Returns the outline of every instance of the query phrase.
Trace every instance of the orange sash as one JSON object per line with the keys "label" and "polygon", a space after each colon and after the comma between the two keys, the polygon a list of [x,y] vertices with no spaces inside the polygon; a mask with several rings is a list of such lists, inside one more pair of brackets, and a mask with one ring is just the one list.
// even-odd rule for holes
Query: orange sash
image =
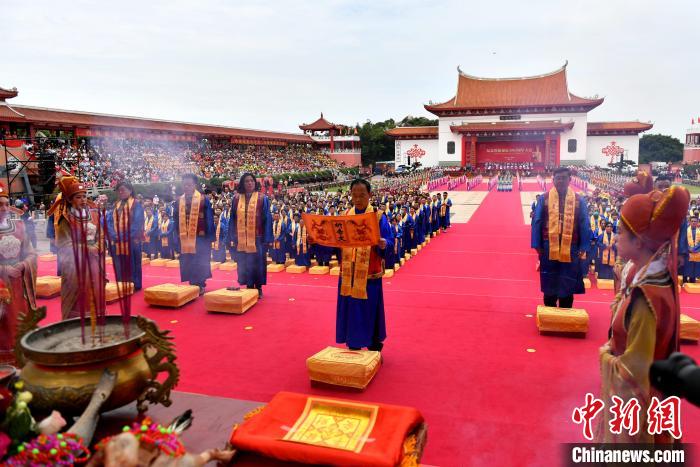
{"label": "orange sash", "polygon": [[[341,281],[341,296],[350,296],[357,299],[367,299],[367,283],[369,272],[369,265],[372,246],[367,247],[347,248],[342,248]],[[353,207],[347,211],[346,215],[355,215],[355,208]],[[366,212],[375,212],[373,206],[369,204]],[[377,220],[381,218],[382,212],[377,210]]]}
{"label": "orange sash", "polygon": [[570,250],[573,236],[576,197],[574,191],[570,188],[567,189],[564,206],[564,213],[563,226],[559,216],[559,195],[556,188],[551,188],[548,195],[548,225],[549,247],[549,260],[567,263],[571,262]]}
{"label": "orange sash", "polygon": [[[129,218],[132,214],[132,210],[134,199],[130,196],[126,203],[120,200],[116,204],[113,213],[113,221],[116,237],[114,240],[116,247],[116,255],[130,255],[129,243],[127,240],[127,232],[129,229]],[[121,242],[117,240],[121,238]]]}
{"label": "orange sash", "polygon": [[186,201],[184,193],[180,198],[179,203],[179,233],[181,253],[186,254],[194,254],[196,251],[196,243],[197,229],[201,199],[201,193],[195,190],[192,198],[189,216],[187,216],[186,209]]}
{"label": "orange sash", "polygon": [[150,232],[154,221],[154,216],[149,217],[151,218],[146,218],[144,226],[144,237],[146,242],[150,242],[150,234],[147,233]]}
{"label": "orange sash", "polygon": [[237,233],[238,239],[237,252],[254,253],[257,251],[255,243],[256,225],[256,210],[258,198],[258,192],[254,192],[251,196],[246,210],[245,194],[239,197],[237,209]]}
{"label": "orange sash", "polygon": [[275,222],[275,224],[273,228],[274,242],[274,246],[275,250],[280,248],[280,243],[278,239],[281,233],[282,223],[283,222],[279,220]]}
{"label": "orange sash", "polygon": [[160,223],[160,230],[162,235],[161,240],[161,244],[164,248],[165,247],[169,246],[168,238],[166,234],[167,232],[169,220],[163,219]]}
{"label": "orange sash", "polygon": [[612,232],[609,239],[606,232],[603,232],[603,243],[605,247],[602,254],[602,264],[607,265],[613,266],[615,263],[616,255],[612,247],[615,240],[615,236]]}
{"label": "orange sash", "polygon": [[297,224],[299,226],[299,230],[297,236],[297,240],[296,245],[298,254],[305,253],[307,252],[307,231],[304,222]]}
{"label": "orange sash", "polygon": [[698,244],[698,236],[700,233],[700,227],[696,229],[695,236],[692,235],[692,227],[688,227],[687,234],[687,238],[689,249],[689,260],[693,262],[700,262],[700,252],[693,252]]}
{"label": "orange sash", "polygon": [[221,215],[217,224],[216,233],[216,239],[212,244],[212,249],[214,250],[218,250],[219,248],[219,239],[222,221],[222,217]]}

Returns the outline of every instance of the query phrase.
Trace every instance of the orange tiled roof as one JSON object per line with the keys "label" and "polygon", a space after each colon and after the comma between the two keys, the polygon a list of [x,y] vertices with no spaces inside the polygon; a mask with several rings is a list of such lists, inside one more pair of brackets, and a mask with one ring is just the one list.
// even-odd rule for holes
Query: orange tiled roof
{"label": "orange tiled roof", "polygon": [[36,107],[13,105],[13,109],[22,114],[25,118],[20,118],[10,110],[0,106],[0,120],[12,119],[37,124],[57,124],[84,127],[105,127],[125,129],[188,133],[202,135],[282,140],[286,142],[307,143],[314,143],[308,135],[260,130],[201,124],[123,116]]}
{"label": "orange tiled roof", "polygon": [[573,129],[574,122],[563,123],[559,121],[532,121],[530,122],[501,122],[485,123],[481,122],[459,125],[453,125],[450,127],[453,132],[459,132],[463,133],[467,132],[514,131],[561,131]]}
{"label": "orange tiled roof", "polygon": [[323,117],[323,113],[322,112],[320,118],[314,122],[310,124],[304,125],[299,126],[300,129],[306,131],[323,131],[333,129],[341,129],[342,127],[341,125],[337,125],[332,123],[328,121]]}
{"label": "orange tiled roof", "polygon": [[623,122],[588,122],[587,127],[587,131],[588,135],[625,134],[638,134],[652,128],[654,124],[648,123],[644,123],[636,121],[627,121]]}
{"label": "orange tiled roof", "polygon": [[601,104],[604,98],[591,99],[579,97],[569,92],[567,83],[566,64],[559,69],[551,73],[529,77],[507,78],[482,78],[469,75],[459,70],[457,92],[454,98],[442,103],[425,105],[426,110],[437,113],[442,111],[476,109],[500,109],[534,107],[583,107],[589,110]]}
{"label": "orange tiled roof", "polygon": [[438,137],[438,126],[418,126],[416,127],[396,127],[385,131],[386,135],[397,138],[410,138],[423,137],[427,139],[433,139]]}
{"label": "orange tiled roof", "polygon": [[16,88],[7,89],[7,88],[0,87],[0,101],[4,101],[6,99],[13,98],[17,96],[18,92]]}

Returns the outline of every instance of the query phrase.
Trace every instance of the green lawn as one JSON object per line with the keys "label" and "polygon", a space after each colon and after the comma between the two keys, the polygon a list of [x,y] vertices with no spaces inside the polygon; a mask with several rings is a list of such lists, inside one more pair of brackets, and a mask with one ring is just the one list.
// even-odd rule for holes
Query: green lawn
{"label": "green lawn", "polygon": [[692,195],[696,195],[700,194],[700,187],[696,186],[693,186],[684,184],[683,186],[687,188],[691,194]]}

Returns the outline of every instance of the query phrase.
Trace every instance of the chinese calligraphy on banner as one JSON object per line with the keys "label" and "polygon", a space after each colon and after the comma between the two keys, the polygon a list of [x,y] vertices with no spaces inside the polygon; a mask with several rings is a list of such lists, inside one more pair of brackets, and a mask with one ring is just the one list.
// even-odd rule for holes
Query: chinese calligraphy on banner
{"label": "chinese calligraphy on banner", "polygon": [[325,246],[342,248],[347,247],[363,247],[377,245],[379,241],[379,225],[376,212],[370,212],[359,215],[339,216],[328,216],[303,213],[302,218],[306,226],[309,239],[309,242]]}

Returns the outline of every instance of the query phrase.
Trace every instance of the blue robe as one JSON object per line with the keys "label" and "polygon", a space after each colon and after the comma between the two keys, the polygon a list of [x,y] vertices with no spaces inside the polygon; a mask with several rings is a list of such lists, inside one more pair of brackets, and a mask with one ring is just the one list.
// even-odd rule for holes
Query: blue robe
{"label": "blue robe", "polygon": [[440,220],[441,226],[444,230],[445,229],[450,226],[450,212],[452,204],[452,201],[448,198],[445,202],[445,200],[441,201],[441,205],[444,204],[446,205],[446,209],[445,216],[441,216]]}
{"label": "blue robe", "polygon": [[[165,233],[161,232],[160,225],[158,233],[158,244],[160,253],[160,257],[166,259],[173,259],[174,227],[173,221],[169,218]],[[167,245],[163,245],[163,240],[167,240]]]}
{"label": "blue robe", "polygon": [[416,243],[415,222],[412,216],[409,213],[406,217],[404,228],[404,240],[405,250],[410,253],[411,250],[416,248]]}
{"label": "blue robe", "polygon": [[[277,221],[273,221],[272,229],[274,241],[274,244],[270,254],[273,262],[277,264],[284,264],[286,260],[286,252],[288,232],[288,228],[285,222],[281,219]],[[276,224],[277,222],[281,224],[279,236],[275,237],[274,233],[276,230]]]}
{"label": "blue robe", "polygon": [[[215,228],[213,218],[213,210],[207,197],[202,195],[203,199],[204,221],[204,229],[203,233],[197,232],[195,244],[195,253],[181,254],[179,258],[180,260],[180,274],[182,282],[188,282],[192,285],[197,285],[205,288],[207,279],[212,277],[211,270],[211,244],[215,236]],[[177,240],[180,234],[179,227],[179,197],[178,204],[174,206],[174,214],[173,218],[174,228],[174,236]]]}
{"label": "blue robe", "polygon": [[[381,347],[381,343],[387,338],[383,298],[382,279],[367,279],[367,299],[358,299],[348,296],[341,296],[340,291],[342,280],[341,274],[338,284],[338,293],[336,327],[336,343],[344,343],[351,348],[373,347],[378,351]],[[385,215],[382,215],[380,222],[380,236],[387,241],[386,250],[381,250],[378,246],[374,247],[379,255],[384,258],[387,250],[393,249],[394,241],[390,226]],[[356,214],[363,213],[357,209]]]}
{"label": "blue robe", "polygon": [[424,243],[425,239],[424,222],[424,218],[423,220],[424,214],[421,208],[416,212],[415,219],[415,226],[416,244],[420,244]]}
{"label": "blue robe", "polygon": [[[685,278],[691,282],[695,282],[700,275],[700,262],[690,261],[690,253],[695,253],[700,252],[700,245],[696,245],[696,246],[692,252],[690,248],[687,241],[687,231],[688,229],[686,225],[685,229],[685,251],[684,255],[685,261],[683,274]],[[696,229],[691,228],[691,233],[695,238],[696,234]]]}
{"label": "blue robe", "polygon": [[303,252],[303,248],[300,248],[298,252],[296,249],[296,245],[300,231],[300,223],[293,227],[292,238],[295,251],[295,265],[299,266],[303,266],[310,267],[311,263],[310,254],[310,245],[307,244],[306,252]]}
{"label": "blue robe", "polygon": [[[220,215],[219,224],[220,224],[219,231],[219,237],[220,238],[216,239],[216,230],[214,236],[214,242],[218,241],[218,245],[212,244],[212,261],[222,263],[226,262],[226,249],[228,242],[228,219]],[[213,247],[217,245],[217,249]]]}
{"label": "blue robe", "polygon": [[440,202],[438,201],[432,206],[431,211],[431,232],[436,233],[439,229],[439,210]]}
{"label": "blue robe", "polygon": [[[145,236],[149,239],[144,241],[143,248],[143,252],[147,254],[149,258],[156,257],[158,253],[158,215],[153,213],[153,223],[149,231],[144,231]],[[144,214],[144,227],[146,220]]]}
{"label": "blue robe", "polygon": [[[685,265],[689,260],[689,255],[687,238],[688,220],[686,216],[681,224],[679,231],[678,240],[678,256],[684,259],[683,263],[685,264],[681,265],[679,260],[678,270],[678,274],[686,275],[686,269]],[[48,230],[47,235],[48,237]]]}
{"label": "blue robe", "polygon": [[[114,209],[107,211],[106,215],[111,247],[110,253],[113,259],[113,265],[117,282],[133,282],[135,291],[142,289],[142,260],[144,225],[144,211],[141,203],[135,200],[132,205],[130,213],[130,230],[129,234],[130,238],[129,251],[129,255],[119,255],[117,251],[116,244],[118,240],[115,224]],[[122,242],[126,242],[125,233],[120,233],[120,238]],[[122,215],[126,216],[126,209],[125,207]],[[129,268],[131,273],[128,278],[127,275]]]}
{"label": "blue robe", "polygon": [[[598,258],[596,261],[596,270],[598,273],[598,279],[613,279],[613,266],[609,265],[603,264],[603,256],[605,248],[604,242],[604,238],[608,235],[604,230],[598,237],[597,245],[599,254]],[[613,246],[613,251],[616,252],[617,248]]]}
{"label": "blue robe", "polygon": [[386,269],[393,269],[395,265],[398,260],[398,238],[397,240],[398,232],[398,224],[396,225],[390,225],[390,234],[393,240],[394,246],[387,249],[385,257],[385,265]]}
{"label": "blue robe", "polygon": [[546,195],[538,199],[532,223],[531,234],[531,247],[543,250],[540,260],[540,274],[541,290],[544,295],[562,297],[568,297],[574,294],[581,294],[585,293],[582,270],[579,257],[579,252],[584,251],[590,255],[591,243],[591,233],[587,205],[583,198],[577,196],[578,200],[574,229],[578,241],[571,244],[571,263],[549,260],[549,238],[543,238],[543,227],[548,221],[544,207]]}
{"label": "blue robe", "polygon": [[428,238],[431,236],[432,228],[432,222],[431,220],[432,212],[431,208],[429,204],[425,204],[422,206],[423,216],[423,225],[424,237]]}
{"label": "blue robe", "polygon": [[[262,229],[262,236],[256,236],[255,241],[256,249],[256,253],[250,253],[235,251],[235,259],[237,263],[238,281],[240,285],[244,285],[249,288],[259,287],[266,284],[267,272],[267,254],[268,244],[273,243],[272,222],[270,211],[270,202],[268,196],[258,193],[258,202],[262,202],[262,211],[261,215]],[[238,244],[237,211],[237,198],[234,198],[229,226],[229,237],[237,247]]]}

